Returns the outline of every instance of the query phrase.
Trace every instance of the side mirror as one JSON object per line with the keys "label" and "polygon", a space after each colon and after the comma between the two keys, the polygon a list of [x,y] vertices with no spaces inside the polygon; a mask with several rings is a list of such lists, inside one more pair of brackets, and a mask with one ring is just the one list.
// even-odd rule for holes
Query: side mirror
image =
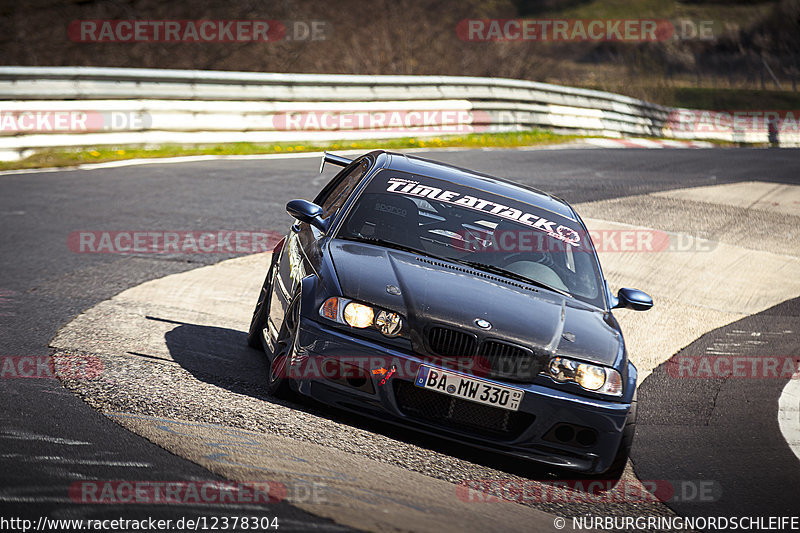
{"label": "side mirror", "polygon": [[296,199],[288,202],[286,206],[287,212],[293,217],[301,222],[305,222],[317,228],[324,233],[327,231],[329,222],[322,218],[322,207],[306,200],[300,199]]}
{"label": "side mirror", "polygon": [[653,300],[649,295],[640,290],[628,288],[621,288],[618,293],[617,298],[617,302],[614,308],[627,308],[639,311],[644,311],[650,309],[653,305]]}

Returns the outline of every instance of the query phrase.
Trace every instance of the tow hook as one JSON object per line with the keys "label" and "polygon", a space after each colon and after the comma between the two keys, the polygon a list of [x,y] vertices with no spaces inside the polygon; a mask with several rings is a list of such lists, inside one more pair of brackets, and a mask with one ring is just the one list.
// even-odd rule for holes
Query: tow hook
{"label": "tow hook", "polygon": [[396,370],[396,366],[392,365],[390,369],[386,374],[381,380],[378,385],[381,386],[385,385],[388,379],[395,374]]}

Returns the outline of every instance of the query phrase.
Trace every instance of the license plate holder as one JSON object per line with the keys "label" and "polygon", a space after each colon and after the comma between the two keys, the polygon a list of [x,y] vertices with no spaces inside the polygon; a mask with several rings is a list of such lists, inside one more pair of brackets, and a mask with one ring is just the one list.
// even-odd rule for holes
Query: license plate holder
{"label": "license plate holder", "polygon": [[524,391],[515,388],[497,384],[490,381],[445,369],[420,364],[415,380],[415,386],[456,398],[511,411],[518,411],[520,405],[524,396]]}

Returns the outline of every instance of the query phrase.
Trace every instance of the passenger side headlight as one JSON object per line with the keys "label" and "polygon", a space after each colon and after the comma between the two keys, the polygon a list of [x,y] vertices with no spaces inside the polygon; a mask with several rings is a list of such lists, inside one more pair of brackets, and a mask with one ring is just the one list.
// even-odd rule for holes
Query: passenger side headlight
{"label": "passenger side headlight", "polygon": [[353,327],[361,329],[371,326],[373,324],[374,312],[371,307],[355,302],[350,302],[345,305],[343,316],[346,323]]}
{"label": "passenger side headlight", "polygon": [[399,313],[381,309],[340,297],[331,297],[326,300],[319,309],[320,316],[355,328],[362,329],[373,327],[387,337],[397,337],[403,333],[404,319]]}
{"label": "passenger side headlight", "polygon": [[403,323],[401,317],[398,313],[382,310],[378,312],[378,313],[375,319],[375,325],[384,336],[391,337],[397,337],[401,332]]}

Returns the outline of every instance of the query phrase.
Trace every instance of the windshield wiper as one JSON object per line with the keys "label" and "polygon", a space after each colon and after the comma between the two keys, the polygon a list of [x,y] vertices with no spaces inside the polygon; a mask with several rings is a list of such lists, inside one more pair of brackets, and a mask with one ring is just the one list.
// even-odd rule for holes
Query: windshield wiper
{"label": "windshield wiper", "polygon": [[531,284],[544,289],[559,293],[565,296],[571,297],[570,293],[546,284],[540,281],[532,279],[497,266],[476,261],[472,261],[463,259],[448,259],[451,261],[466,265],[471,267],[514,279],[521,282]]}
{"label": "windshield wiper", "polygon": [[374,244],[415,254],[422,255],[432,258],[442,260],[448,260],[445,258],[431,254],[423,250],[398,243],[389,240],[368,236],[344,236],[339,238],[346,240],[357,242],[365,242],[370,244]]}
{"label": "windshield wiper", "polygon": [[365,242],[412,253],[444,261],[448,261],[457,263],[477,269],[503,276],[525,283],[558,293],[568,297],[572,297],[570,293],[524,276],[497,266],[469,260],[438,256],[422,250],[388,240],[369,236],[359,236],[353,235],[340,237],[342,239],[357,242]]}

